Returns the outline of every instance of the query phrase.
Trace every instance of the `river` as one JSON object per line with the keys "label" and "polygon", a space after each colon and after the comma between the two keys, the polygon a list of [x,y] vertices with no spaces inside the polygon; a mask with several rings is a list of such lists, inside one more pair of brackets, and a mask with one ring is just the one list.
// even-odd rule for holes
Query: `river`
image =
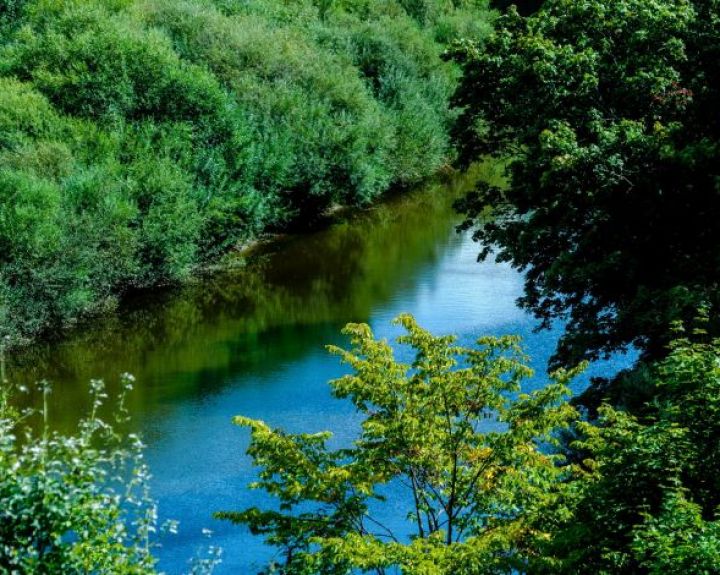
{"label": "river", "polygon": [[[326,381],[343,373],[343,367],[323,349],[327,343],[344,344],[340,329],[346,322],[368,322],[378,335],[391,337],[398,332],[389,322],[402,311],[414,314],[421,325],[437,333],[455,333],[465,345],[485,334],[519,333],[538,373],[534,386],[543,385],[545,365],[558,337],[558,330],[533,333],[534,320],[514,305],[522,290],[522,276],[508,265],[492,262],[476,263],[478,248],[468,233],[455,233],[458,217],[451,208],[452,200],[468,190],[476,176],[497,177],[487,165],[472,174],[447,179],[349,216],[321,231],[275,242],[259,250],[251,263],[201,279],[183,288],[133,298],[114,315],[75,331],[59,342],[42,344],[9,359],[9,376],[17,384],[47,378],[53,386],[50,419],[55,428],[70,430],[87,406],[88,380],[103,377],[112,391],[117,385],[119,373],[130,372],[138,379],[129,401],[134,430],[140,431],[148,446],[147,457],[153,473],[153,494],[159,502],[159,517],[180,520],[180,534],[162,538],[161,568],[174,575],[187,569],[187,562],[207,541],[202,528],[213,530],[211,543],[224,548],[224,561],[217,573],[254,573],[271,551],[242,528],[211,519],[215,510],[237,510],[264,501],[258,493],[246,489],[255,472],[245,454],[248,432],[230,424],[233,415],[242,414],[294,431],[333,430],[339,443],[351,440],[358,421],[349,403],[331,398]],[[592,374],[613,372],[629,363],[627,357],[596,364],[575,386],[578,391]],[[37,393],[28,402],[40,401]]]}

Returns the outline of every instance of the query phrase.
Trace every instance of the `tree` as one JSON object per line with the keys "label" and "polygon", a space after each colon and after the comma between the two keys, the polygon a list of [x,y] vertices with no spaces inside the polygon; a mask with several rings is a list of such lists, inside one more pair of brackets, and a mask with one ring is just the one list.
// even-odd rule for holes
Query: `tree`
{"label": "tree", "polygon": [[[468,42],[454,54],[465,72],[455,103],[463,109],[456,132],[465,162],[484,154],[510,157],[508,188],[483,187],[460,204],[468,227],[476,226],[475,237],[484,244],[481,258],[496,250],[498,258],[526,271],[525,295],[519,301],[548,327],[558,318],[567,322],[554,359],[554,365],[572,365],[582,358],[592,359],[633,344],[649,359],[665,356],[672,321],[691,319],[699,305],[708,304],[714,319],[710,327],[717,334],[718,287],[720,282],[720,205],[718,159],[720,120],[716,112],[720,72],[720,3],[716,0],[547,0],[537,14],[523,19],[512,9],[499,20],[496,33],[481,48]],[[478,218],[489,203],[494,209],[494,220],[481,224]]]}
{"label": "tree", "polygon": [[[576,412],[563,398],[568,392],[566,384],[577,371],[558,371],[548,386],[531,394],[519,394],[522,382],[531,375],[515,337],[481,338],[476,349],[458,347],[453,336],[436,337],[419,327],[411,316],[403,315],[396,320],[407,332],[396,340],[416,353],[411,365],[397,361],[390,343],[375,339],[367,324],[349,324],[343,332],[351,337],[352,350],[329,347],[354,371],[330,383],[336,398],[349,398],[363,418],[359,437],[351,447],[333,450],[327,446],[331,433],[292,434],[270,428],[266,423],[238,416],[234,423],[251,428],[250,454],[260,470],[259,481],[252,486],[277,498],[278,509],[251,508],[238,512],[220,512],[216,516],[247,526],[283,552],[283,563],[269,567],[269,572],[300,574],[368,572],[385,573],[398,568],[407,574],[456,574],[507,573],[523,568],[534,540],[548,535],[531,527],[558,499],[559,479],[568,475],[568,469],[558,466],[561,457],[552,453],[557,431],[567,426]],[[389,484],[398,489],[400,501],[407,503],[407,514],[383,522],[376,512],[383,502],[382,489]]]}
{"label": "tree", "polygon": [[542,529],[553,534],[538,551],[539,561],[533,570],[538,573],[569,574],[581,572],[630,574],[641,573],[720,573],[720,384],[720,341],[692,343],[687,336],[675,340],[668,358],[652,367],[648,377],[654,382],[655,398],[641,417],[605,405],[596,424],[585,422],[578,423],[573,457],[583,470],[565,490],[555,511],[542,518]]}

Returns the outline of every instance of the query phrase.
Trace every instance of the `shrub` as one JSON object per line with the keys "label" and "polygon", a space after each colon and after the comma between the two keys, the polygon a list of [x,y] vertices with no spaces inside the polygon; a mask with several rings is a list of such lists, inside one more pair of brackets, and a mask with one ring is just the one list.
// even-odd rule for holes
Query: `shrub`
{"label": "shrub", "polygon": [[[78,574],[91,572],[129,575],[155,573],[155,560],[152,556],[150,538],[156,527],[156,508],[147,491],[148,471],[141,458],[142,445],[136,436],[123,437],[96,415],[105,396],[102,382],[93,384],[93,409],[88,418],[82,421],[75,436],[65,436],[45,428],[38,434],[33,432],[18,415],[11,413],[5,395],[0,402],[0,557],[0,565],[9,572]],[[118,415],[124,415],[121,396]]]}
{"label": "shrub", "polygon": [[[448,24],[439,35],[442,18],[465,21],[470,3],[427,2],[426,17],[404,3],[364,0],[282,2],[278,0],[157,1],[31,0],[12,4],[13,22],[0,37],[0,214],[0,288],[3,317],[0,332],[21,339],[49,329],[57,329],[114,304],[129,289],[181,281],[198,268],[265,230],[312,221],[333,204],[367,205],[394,185],[408,185],[432,174],[452,157],[447,136],[449,95],[455,80],[454,65],[442,61],[439,39],[455,37]],[[485,22],[487,10],[478,4],[471,12]]]}

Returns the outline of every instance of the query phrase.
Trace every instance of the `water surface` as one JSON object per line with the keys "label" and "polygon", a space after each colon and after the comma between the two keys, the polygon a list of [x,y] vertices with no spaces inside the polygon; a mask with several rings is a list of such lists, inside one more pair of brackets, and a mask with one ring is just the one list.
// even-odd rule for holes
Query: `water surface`
{"label": "water surface", "polygon": [[[507,264],[476,263],[478,248],[467,234],[456,234],[454,227],[458,220],[451,208],[452,201],[471,186],[476,173],[429,186],[366,211],[349,216],[324,231],[274,243],[247,266],[206,278],[182,289],[135,299],[113,316],[77,332],[60,343],[42,345],[10,360],[10,376],[17,383],[46,378],[53,383],[51,421],[58,428],[70,430],[87,405],[88,380],[103,377],[112,390],[122,372],[134,373],[138,381],[130,399],[134,427],[143,433],[153,474],[153,494],[159,501],[161,517],[180,520],[180,535],[164,540],[160,566],[170,573],[181,573],[204,541],[202,528],[213,530],[213,544],[224,547],[224,562],[218,573],[252,573],[272,552],[241,528],[211,519],[213,510],[236,510],[263,502],[262,495],[245,488],[255,475],[246,455],[247,432],[230,424],[233,415],[242,414],[294,431],[334,430],[338,442],[351,441],[358,421],[349,403],[332,399],[326,381],[343,373],[343,367],[323,349],[327,343],[344,344],[339,329],[349,321],[369,322],[378,335],[392,337],[398,332],[389,321],[402,312],[414,313],[421,325],[437,333],[455,333],[465,345],[485,334],[520,333],[540,375],[532,385],[542,386],[544,367],[557,339],[557,332],[532,333],[535,322],[514,304],[522,289],[522,277]],[[617,369],[626,362],[622,358],[592,367],[594,372]]]}

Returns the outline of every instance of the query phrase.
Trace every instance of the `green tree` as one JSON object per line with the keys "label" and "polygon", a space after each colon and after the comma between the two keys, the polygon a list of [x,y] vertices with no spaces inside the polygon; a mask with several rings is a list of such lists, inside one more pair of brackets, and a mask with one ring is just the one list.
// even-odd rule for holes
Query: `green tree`
{"label": "green tree", "polygon": [[574,443],[572,456],[583,471],[564,491],[557,510],[543,518],[541,529],[554,535],[539,550],[541,560],[534,570],[539,573],[720,573],[720,391],[720,341],[693,343],[685,337],[675,340],[667,358],[652,368],[648,376],[653,382],[656,397],[640,417],[606,406],[602,407],[597,424],[582,422],[578,424],[579,437]]}
{"label": "green tree", "polygon": [[525,295],[519,301],[547,326],[560,317],[567,322],[554,362],[571,365],[581,358],[594,358],[633,343],[649,358],[662,357],[671,336],[669,326],[675,319],[689,320],[699,305],[709,303],[713,317],[717,318],[720,243],[718,178],[720,127],[717,114],[720,37],[718,0],[548,0],[537,14],[523,19],[512,9],[499,19],[496,32],[481,48],[469,42],[455,53],[465,72],[455,101],[463,110],[456,132],[466,161],[483,154],[511,157],[508,189],[484,187],[461,203],[470,228],[487,203],[494,207],[496,219],[476,228],[475,237],[485,245],[482,257],[497,249],[497,257],[526,271]]}
{"label": "green tree", "polygon": [[[562,457],[552,454],[556,431],[566,427],[576,412],[563,398],[568,392],[566,384],[577,372],[561,371],[554,374],[550,385],[529,395],[519,393],[522,381],[531,375],[515,337],[481,338],[476,349],[458,347],[453,336],[436,337],[419,327],[411,316],[403,315],[396,320],[407,332],[396,341],[409,346],[415,355],[412,365],[397,361],[388,341],[375,339],[367,324],[349,324],[343,331],[351,337],[352,349],[329,348],[353,369],[352,373],[330,382],[335,396],[350,399],[362,417],[360,435],[351,447],[335,450],[327,446],[331,433],[292,434],[272,429],[263,422],[237,416],[235,422],[252,430],[249,453],[260,470],[259,481],[252,486],[277,498],[278,510],[251,509],[216,514],[221,518],[248,525],[253,533],[265,535],[267,542],[283,550],[283,564],[270,566],[269,572],[300,574],[368,572],[385,573],[399,568],[403,573],[454,574],[509,573],[524,566],[534,540],[547,536],[532,527],[557,498],[568,469],[558,465]],[[407,506],[392,524],[407,520],[402,529],[392,528],[375,513],[384,500],[381,489],[389,484],[403,491]]]}

